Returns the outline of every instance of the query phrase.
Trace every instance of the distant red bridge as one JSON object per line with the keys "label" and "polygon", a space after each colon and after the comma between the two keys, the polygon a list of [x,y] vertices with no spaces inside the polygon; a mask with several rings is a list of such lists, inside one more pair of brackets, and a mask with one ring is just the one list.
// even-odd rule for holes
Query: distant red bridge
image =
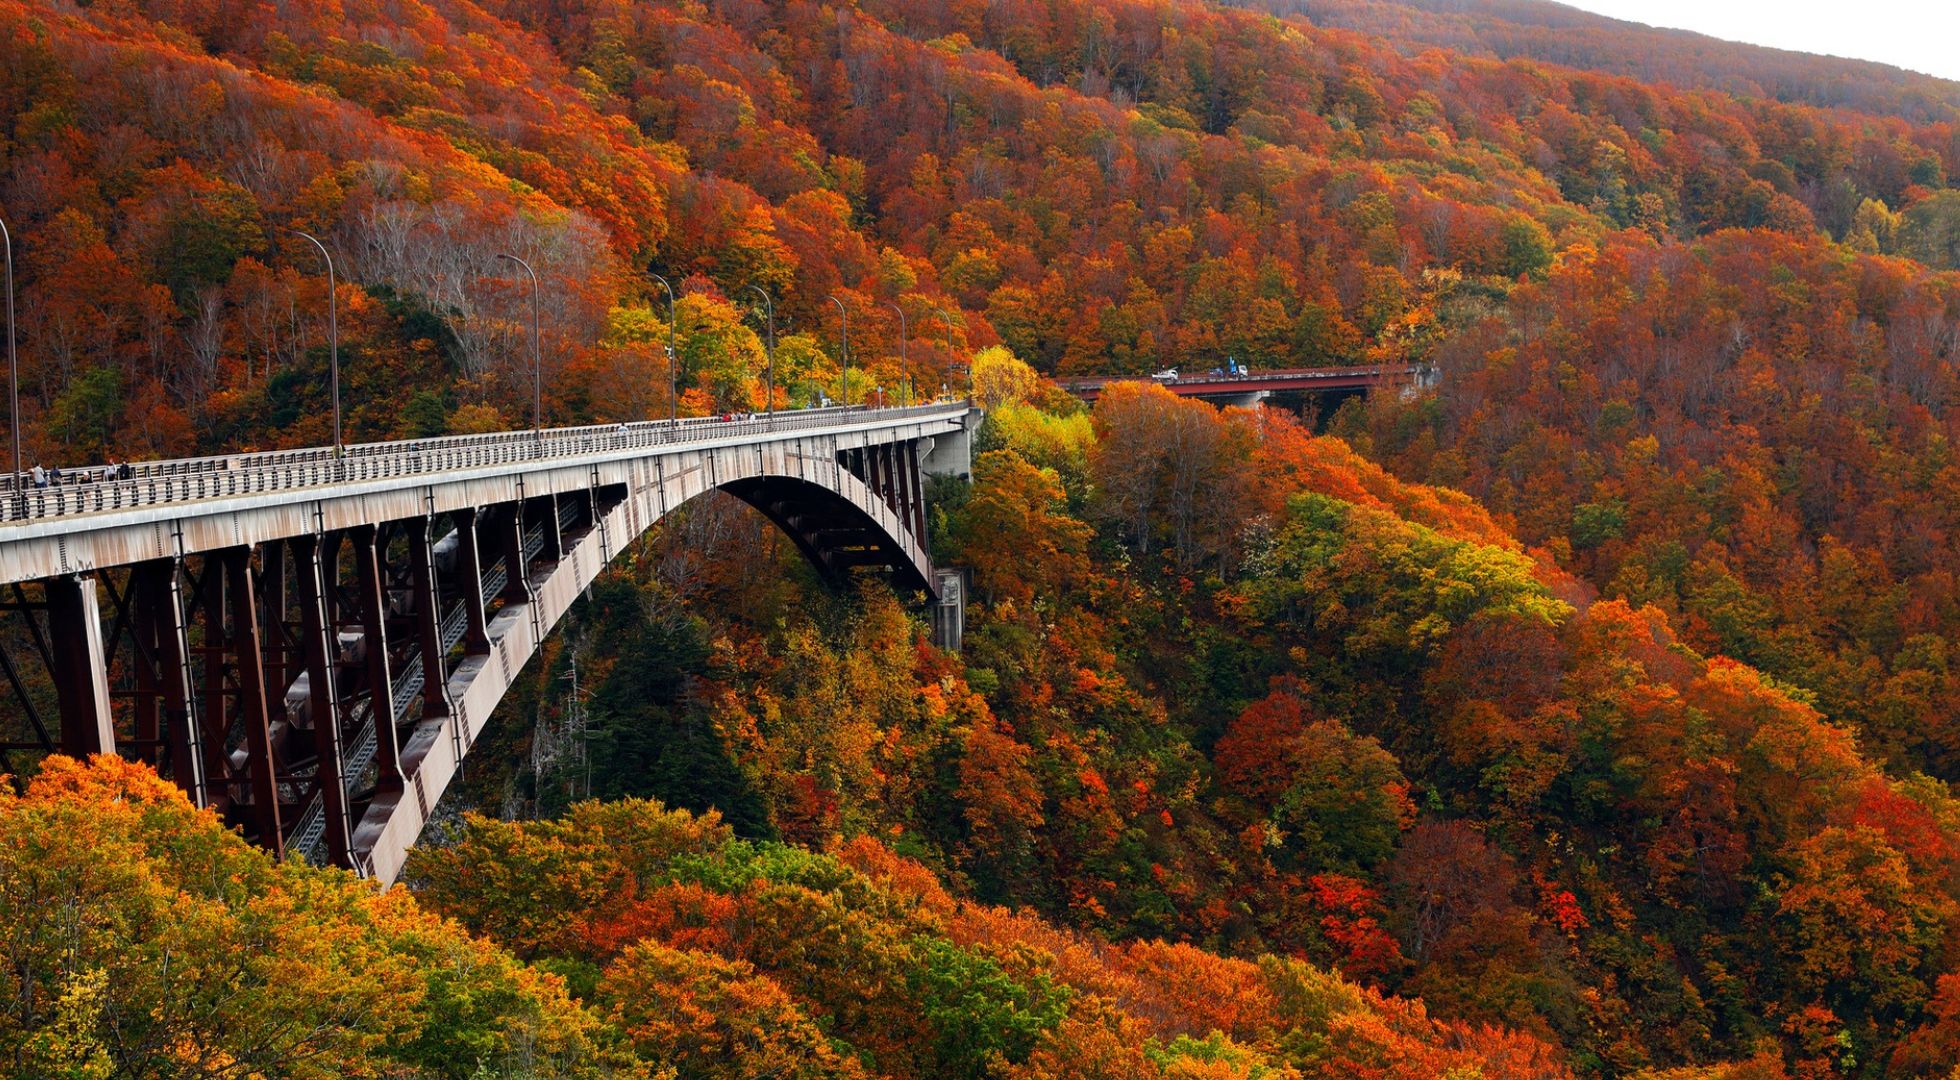
{"label": "distant red bridge", "polygon": [[1238,375],[1210,374],[1188,374],[1174,379],[1143,375],[1059,377],[1053,381],[1084,401],[1094,401],[1107,385],[1128,382],[1154,382],[1179,395],[1204,398],[1246,398],[1248,404],[1273,392],[1367,390],[1386,384],[1398,385],[1427,378],[1427,370],[1418,364],[1401,364],[1260,370]]}

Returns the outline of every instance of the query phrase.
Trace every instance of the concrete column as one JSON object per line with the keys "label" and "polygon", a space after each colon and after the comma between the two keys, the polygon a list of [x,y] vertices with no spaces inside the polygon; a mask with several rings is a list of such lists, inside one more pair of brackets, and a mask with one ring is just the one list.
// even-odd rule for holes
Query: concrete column
{"label": "concrete column", "polygon": [[922,462],[922,469],[928,475],[970,477],[972,468],[972,434],[979,424],[982,413],[976,409],[968,412],[959,431],[933,436],[931,448]]}

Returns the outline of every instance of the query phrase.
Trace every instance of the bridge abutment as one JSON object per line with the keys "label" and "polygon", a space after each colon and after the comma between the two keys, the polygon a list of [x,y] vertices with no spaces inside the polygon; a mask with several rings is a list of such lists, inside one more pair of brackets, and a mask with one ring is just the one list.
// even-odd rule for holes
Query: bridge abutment
{"label": "bridge abutment", "polygon": [[949,476],[963,478],[971,478],[973,436],[984,414],[978,408],[969,412],[957,431],[934,436],[929,442],[926,453],[920,463],[921,472],[928,476]]}

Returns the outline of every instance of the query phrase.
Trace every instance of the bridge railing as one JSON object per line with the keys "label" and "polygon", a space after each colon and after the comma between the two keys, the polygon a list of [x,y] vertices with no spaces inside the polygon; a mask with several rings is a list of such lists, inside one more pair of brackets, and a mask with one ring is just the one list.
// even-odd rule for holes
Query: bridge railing
{"label": "bridge railing", "polygon": [[1196,372],[1169,379],[1147,374],[1064,376],[1055,380],[1063,389],[1097,391],[1118,383],[1155,383],[1171,387],[1229,390],[1237,388],[1256,388],[1263,383],[1346,379],[1380,377],[1384,378],[1401,377],[1419,373],[1420,366],[1409,362],[1336,367],[1260,369],[1235,373]]}
{"label": "bridge railing", "polygon": [[172,504],[434,474],[519,463],[582,458],[605,453],[805,431],[873,420],[895,420],[943,412],[949,403],[939,402],[900,408],[838,407],[749,415],[738,420],[711,417],[455,436],[346,446],[338,456],[328,447],[133,464],[119,477],[108,467],[75,470],[47,488],[15,484],[24,479],[0,475],[0,523],[13,523]]}

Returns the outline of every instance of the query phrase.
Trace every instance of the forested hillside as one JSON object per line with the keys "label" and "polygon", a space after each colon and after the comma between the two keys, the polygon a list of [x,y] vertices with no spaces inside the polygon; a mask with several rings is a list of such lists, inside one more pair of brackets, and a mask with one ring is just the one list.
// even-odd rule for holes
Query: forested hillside
{"label": "forested hillside", "polygon": [[1303,16],[1316,24],[1352,30],[1385,40],[1412,54],[1436,47],[1471,55],[1533,60],[1693,89],[1713,89],[1747,96],[1897,115],[1914,120],[1951,120],[1960,108],[1960,84],[1873,62],[1746,45],[1688,31],[1657,28],[1600,15],[1551,0],[1235,0],[1244,7]]}
{"label": "forested hillside", "polygon": [[[136,768],[55,761],[0,800],[6,995],[0,1059],[21,1075],[654,1075],[696,1076],[1952,1078],[1960,1043],[1960,729],[1954,347],[1960,336],[1960,149],[1945,83],[1775,64],[1735,82],[1617,64],[1646,46],[1585,21],[1585,51],[1499,60],[1502,25],[1471,15],[1472,52],[1422,48],[1432,24],[1334,26],[1190,0],[650,2],[646,0],[0,3],[0,214],[14,230],[28,453],[47,464],[326,440],[326,274],[303,229],[333,252],[350,436],[367,439],[521,426],[528,412],[530,287],[503,254],[540,270],[546,422],[567,424],[969,389],[989,409],[972,482],[933,491],[933,556],[975,575],[965,652],[933,649],[905,596],[825,593],[759,518],[710,498],[664,526],[576,609],[470,760],[472,817],[430,832],[403,889],[378,898],[339,874],[268,863]],[[1436,384],[1347,405],[1322,437],[1283,413],[1229,412],[1130,386],[1083,410],[1039,376],[1216,366],[1228,357],[1260,367],[1417,362]],[[776,299],[774,401],[752,284]],[[678,333],[680,401],[668,396],[668,331]],[[653,273],[680,291],[676,327]]]}
{"label": "forested hillside", "polygon": [[[1235,358],[1260,366],[1422,358],[1567,251],[1654,250],[1733,227],[1786,236],[1806,251],[1907,253],[1938,267],[1954,262],[1953,125],[1647,86],[1629,78],[1432,52],[1413,58],[1356,34],[1188,2],[658,4],[593,1],[561,5],[125,3],[54,8],[16,1],[3,9],[5,170],[0,199],[19,239],[24,393],[35,456],[64,459],[320,440],[324,274],[299,228],[321,235],[340,259],[351,420],[360,438],[500,425],[522,413],[526,289],[498,254],[529,256],[543,272],[548,410],[561,421],[653,415],[664,404],[664,302],[646,269],[682,283],[682,382],[693,410],[752,403],[761,329],[730,301],[751,282],[780,296],[784,401],[836,391],[840,345],[832,293],[852,309],[859,369],[870,383],[937,389],[971,348],[1000,341],[1044,371],[1135,371]],[[1711,313],[1683,304],[1676,317],[1705,324]]]}
{"label": "forested hillside", "polygon": [[[995,397],[971,491],[940,502],[940,555],[973,567],[975,599],[964,656],[939,653],[884,591],[828,601],[765,524],[704,504],[591,600],[535,673],[502,738],[561,747],[576,717],[591,757],[562,754],[509,778],[478,776],[483,806],[551,816],[583,793],[722,809],[740,834],[818,847],[861,836],[933,868],[958,896],[1021,907],[1112,941],[1172,939],[1233,956],[1291,955],[1424,1002],[1431,1015],[1532,1033],[1580,1074],[1624,1076],[1694,1062],[1753,1061],[1693,1076],[1947,1076],[1957,1044],[1950,1006],[1960,808],[1942,782],[1876,761],[1797,689],[1686,644],[1662,609],[1597,597],[1542,550],[1529,553],[1464,496],[1401,481],[1278,414],[1226,413],[1148,387],[1109,394],[1090,414],[1058,397]],[[459,848],[434,848],[410,869],[427,900],[500,940],[575,959],[593,946],[525,937],[566,904],[595,905],[639,934],[674,917],[666,899],[628,917],[642,886],[592,885],[592,872],[565,870],[567,896],[519,897],[577,836],[475,823]],[[484,873],[493,851],[527,852],[519,869]],[[572,666],[599,687],[586,699],[565,692]],[[981,364],[983,394],[1014,382]],[[1208,1022],[1236,1039],[1252,1035],[1222,1015]]]}
{"label": "forested hillside", "polygon": [[516,825],[473,819],[468,836],[424,863],[423,904],[402,889],[381,895],[340,872],[272,862],[145,768],[104,757],[87,764],[53,757],[22,796],[0,787],[0,925],[5,925],[9,994],[0,1015],[0,1054],[10,1077],[174,1076],[644,1078],[1081,1077],[1255,1078],[1365,1075],[1410,1080],[1452,1073],[1557,1080],[1570,1076],[1552,1049],[1531,1037],[1442,1020],[1294,958],[1229,960],[1172,942],[1110,947],[1011,912],[953,899],[925,869],[865,837],[825,853],[736,839],[722,822],[637,801],[583,805],[560,821]]}

